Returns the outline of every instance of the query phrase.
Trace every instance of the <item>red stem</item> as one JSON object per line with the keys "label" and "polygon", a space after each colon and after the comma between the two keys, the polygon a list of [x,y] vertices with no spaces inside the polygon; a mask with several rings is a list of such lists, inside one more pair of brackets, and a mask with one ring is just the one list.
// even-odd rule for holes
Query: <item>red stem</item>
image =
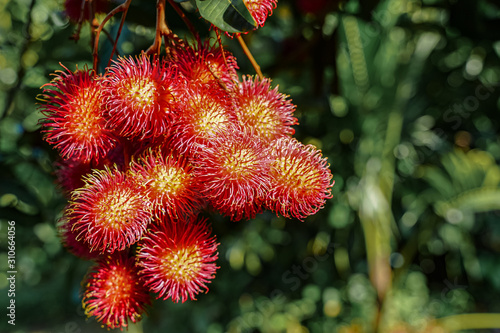
{"label": "red stem", "polygon": [[156,26],[156,30],[155,39],[152,45],[146,50],[146,54],[159,54],[161,48],[162,36],[170,34],[171,32],[167,25],[165,21],[165,0],[158,0],[157,3]]}
{"label": "red stem", "polygon": [[127,7],[122,15],[121,21],[120,24],[119,29],[116,36],[115,41],[113,44],[113,48],[111,52],[109,60],[107,66],[109,67],[111,63],[113,56],[116,51],[118,41],[121,34],[122,29],[125,21],[126,15],[127,15],[129,6],[127,6]]}
{"label": "red stem", "polygon": [[[120,12],[124,11],[125,13],[123,15],[122,20],[118,34],[118,37],[121,32],[121,31],[126,13],[129,7],[132,0],[125,0],[127,1],[118,6],[110,12],[106,16],[97,29],[94,43],[93,54],[93,68],[97,73],[98,59],[98,47],[100,34],[103,29],[105,24],[115,15]],[[115,41],[114,46],[115,48],[118,38]]]}
{"label": "red stem", "polygon": [[168,0],[169,3],[174,9],[181,18],[188,28],[193,36],[197,39],[199,38],[199,35],[193,25],[185,15],[183,11],[179,8],[179,5],[172,0]]}

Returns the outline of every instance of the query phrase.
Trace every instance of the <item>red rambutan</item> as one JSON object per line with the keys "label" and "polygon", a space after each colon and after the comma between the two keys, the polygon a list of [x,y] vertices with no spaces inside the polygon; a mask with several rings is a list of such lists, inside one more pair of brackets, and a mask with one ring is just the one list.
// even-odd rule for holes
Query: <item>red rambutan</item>
{"label": "red rambutan", "polygon": [[57,227],[59,236],[63,245],[69,252],[78,257],[85,260],[95,259],[95,258],[99,257],[99,253],[96,251],[91,251],[87,243],[85,243],[77,238],[75,231],[73,229],[74,223],[74,219],[70,219],[66,216],[63,216],[59,221]]}
{"label": "red rambutan", "polygon": [[198,85],[208,85],[213,89],[221,83],[228,88],[234,86],[238,79],[236,58],[228,51],[222,49],[217,45],[210,46],[210,41],[201,42],[199,40],[196,47],[188,46],[184,48],[177,48],[174,61],[179,70],[180,74],[187,78],[189,82]]}
{"label": "red rambutan", "polygon": [[205,149],[209,142],[222,133],[228,131],[236,125],[236,118],[228,96],[222,90],[213,90],[207,87],[195,86],[190,86],[187,91],[185,97],[185,108],[183,112],[172,127],[172,134],[168,139],[173,147],[183,153],[187,153],[191,156],[195,155],[199,150]]}
{"label": "red rambutan", "polygon": [[268,16],[272,15],[273,10],[277,7],[277,0],[242,0],[252,16],[260,27],[264,26],[264,24]]}
{"label": "red rambutan", "polygon": [[136,161],[131,164],[130,171],[130,175],[135,181],[145,185],[148,190],[148,194],[154,210],[156,217],[160,218],[167,215],[172,219],[176,219],[191,216],[201,206],[199,194],[196,190],[197,188],[197,181],[193,174],[192,166],[183,156],[176,156],[172,153],[163,153],[158,149],[150,149]]}
{"label": "red rambutan", "polygon": [[207,283],[214,278],[217,267],[215,263],[218,257],[216,238],[210,235],[211,231],[205,219],[197,220],[197,216],[193,216],[188,220],[182,220],[172,221],[167,218],[158,223],[154,223],[138,244],[136,264],[139,268],[139,275],[149,289],[157,294],[157,298],[167,299],[171,298],[173,302],[185,301],[189,298],[196,301],[196,295],[203,290],[208,291]]}
{"label": "red rambutan", "polygon": [[195,174],[200,183],[200,190],[208,199],[211,205],[221,213],[230,217],[234,221],[238,221],[244,218],[249,219],[254,218],[261,210],[262,199],[269,187],[269,181],[267,176],[268,158],[265,154],[265,150],[261,142],[257,137],[241,132],[234,132],[223,133],[212,141],[211,145],[200,151],[196,164]]}
{"label": "red rambutan", "polygon": [[332,175],[327,163],[327,159],[322,157],[321,152],[311,145],[305,145],[293,138],[284,138],[274,141],[269,149],[269,154],[271,161],[269,172],[271,189],[267,192],[266,205],[271,210],[288,218],[293,217],[302,220],[306,217],[315,213],[324,206],[325,200],[331,198],[331,188],[335,182],[331,183]]}
{"label": "red rambutan", "polygon": [[287,96],[278,92],[278,86],[271,90],[271,83],[269,79],[259,80],[257,76],[253,81],[251,77],[244,77],[233,95],[234,102],[236,106],[235,110],[239,121],[244,128],[252,128],[256,135],[268,142],[284,136],[292,135],[296,132],[291,126],[298,124],[297,120],[293,115],[295,109],[295,105],[291,103]]}
{"label": "red rambutan", "polygon": [[117,252],[112,255],[108,255],[99,260],[96,265],[92,267],[82,283],[84,289],[83,294],[82,305],[85,313],[88,317],[93,316],[107,329],[126,328],[129,320],[134,323],[140,321],[146,306],[150,305],[151,299],[147,288],[143,286],[137,275],[137,269],[134,263],[134,257],[127,257],[127,253]]}
{"label": "red rambutan", "polygon": [[39,108],[45,117],[41,122],[45,140],[56,147],[64,159],[72,158],[86,162],[100,158],[108,151],[116,145],[117,140],[109,131],[105,129],[103,87],[101,78],[95,76],[92,70],[77,70],[72,72],[65,68],[67,72],[59,71],[55,78],[49,83],[44,85],[41,100],[45,103]]}
{"label": "red rambutan", "polygon": [[175,69],[166,62],[161,62],[156,58],[151,60],[147,55],[143,54],[135,59],[131,58],[119,58],[108,70],[108,74],[105,78],[106,82],[106,94],[108,98],[108,115],[107,127],[126,137],[137,137],[141,139],[158,137],[168,133],[169,125],[181,106],[179,102],[185,87],[185,80],[177,74]]}
{"label": "red rambutan", "polygon": [[87,243],[92,251],[98,251],[102,254],[106,251],[111,253],[117,250],[122,250],[130,246],[139,240],[151,220],[151,211],[147,193],[143,185],[137,183],[123,172],[113,169],[106,168],[105,170],[95,170],[85,178],[85,186],[72,192],[72,200],[67,211],[68,218],[75,220],[73,228],[78,238]]}
{"label": "red rambutan", "polygon": [[80,162],[82,161],[71,159],[65,160],[59,160],[53,163],[54,168],[54,172],[56,177],[56,182],[66,196],[70,196],[72,191],[78,188],[83,187],[85,183],[83,177],[90,172],[92,168],[90,163]]}

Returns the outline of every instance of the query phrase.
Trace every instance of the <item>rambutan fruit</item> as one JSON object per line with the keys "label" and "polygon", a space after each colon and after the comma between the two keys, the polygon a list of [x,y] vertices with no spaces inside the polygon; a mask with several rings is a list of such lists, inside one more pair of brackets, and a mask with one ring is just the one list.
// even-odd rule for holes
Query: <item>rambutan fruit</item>
{"label": "rambutan fruit", "polygon": [[99,257],[99,252],[93,251],[89,248],[88,244],[78,239],[77,235],[73,229],[74,224],[75,220],[71,219],[64,215],[58,222],[57,227],[58,233],[62,243],[65,248],[71,253],[79,258],[86,260],[95,259]]}
{"label": "rambutan fruit", "polygon": [[109,67],[106,77],[106,95],[108,99],[107,127],[113,130],[121,136],[143,139],[159,137],[168,133],[170,123],[182,106],[179,102],[186,85],[185,79],[178,75],[175,69],[166,62],[160,62],[157,58],[151,59],[146,54],[142,54],[135,59],[131,57],[127,58],[120,58]]}
{"label": "rambutan fruit", "polygon": [[66,213],[69,218],[75,220],[73,228],[78,238],[87,243],[91,251],[107,252],[111,253],[117,250],[123,250],[138,241],[146,229],[151,220],[151,204],[144,186],[127,177],[125,173],[116,169],[105,168],[104,170],[95,170],[85,177],[85,186],[72,192],[72,200]]}
{"label": "rambutan fruit", "polygon": [[189,298],[196,301],[196,295],[202,291],[208,292],[207,284],[215,277],[215,273],[218,268],[215,263],[218,257],[216,238],[211,235],[211,229],[205,219],[199,219],[194,215],[190,219],[174,221],[166,218],[158,223],[153,223],[148,231],[138,243],[137,258],[136,264],[139,269],[139,275],[146,286],[160,298],[164,300],[171,298],[173,302],[185,301]]}
{"label": "rambutan fruit", "polygon": [[172,152],[162,152],[159,148],[147,150],[138,160],[132,162],[130,168],[130,177],[139,183],[144,184],[148,191],[148,195],[153,207],[153,211],[157,218],[161,218],[166,215],[172,219],[176,219],[190,216],[194,214],[201,206],[199,193],[197,191],[197,181],[193,173],[193,168],[184,156],[177,156]]}
{"label": "rambutan fruit", "polygon": [[302,220],[306,217],[315,213],[324,206],[325,200],[331,198],[331,188],[335,182],[331,183],[332,175],[326,158],[323,158],[321,152],[311,145],[305,145],[301,143],[294,138],[283,138],[277,140],[272,143],[269,149],[269,154],[271,161],[269,170],[270,184],[270,189],[267,193],[266,202],[266,207],[281,215],[288,218],[293,217]]}
{"label": "rambutan fruit", "polygon": [[84,186],[84,182],[83,177],[91,171],[92,169],[91,163],[84,162],[70,158],[66,160],[61,159],[53,163],[54,169],[54,173],[56,177],[56,182],[62,191],[66,196],[70,196],[72,191],[76,189]]}
{"label": "rambutan fruit", "polygon": [[107,255],[99,260],[91,269],[82,282],[83,294],[82,305],[86,315],[89,317],[93,316],[99,322],[108,329],[120,328],[122,330],[128,326],[128,321],[135,323],[141,320],[146,307],[152,302],[147,288],[143,286],[137,274],[137,269],[134,263],[134,257],[128,257],[126,253],[122,252],[116,252],[111,255]]}
{"label": "rambutan fruit", "polygon": [[199,40],[195,46],[178,47],[174,56],[173,63],[179,68],[179,73],[186,77],[191,84],[200,85],[206,85],[212,87],[212,89],[219,88],[221,84],[228,88],[233,87],[238,80],[238,76],[236,71],[238,68],[236,58],[228,51],[224,50],[217,45],[210,45],[210,41],[201,42]]}
{"label": "rambutan fruit", "polygon": [[43,92],[40,98],[43,102],[40,109],[45,118],[40,121],[45,140],[59,150],[61,156],[65,159],[71,158],[85,162],[98,159],[103,156],[116,145],[117,140],[111,132],[105,129],[104,109],[105,105],[103,90],[102,78],[95,75],[93,71],[85,69],[72,72],[65,68],[67,72],[57,71],[56,77],[49,83],[42,86]]}
{"label": "rambutan fruit", "polygon": [[266,20],[268,16],[272,15],[273,10],[277,7],[277,0],[242,0],[252,16],[260,27],[264,26]]}
{"label": "rambutan fruit", "polygon": [[278,86],[271,90],[271,83],[269,79],[260,80],[257,76],[253,79],[249,76],[244,78],[232,95],[235,105],[235,110],[238,120],[244,128],[250,128],[263,140],[269,142],[278,138],[286,136],[293,135],[295,131],[292,126],[298,124],[297,120],[293,115],[295,109],[295,105],[291,103],[287,96],[278,92]]}
{"label": "rambutan fruit", "polygon": [[168,139],[170,145],[180,152],[185,153],[191,156],[195,155],[199,150],[203,150],[213,139],[222,133],[230,131],[236,124],[236,118],[229,97],[223,92],[219,90],[213,90],[208,87],[194,86],[190,86],[186,92],[184,105],[185,109],[176,121],[172,127],[171,135]]}
{"label": "rambutan fruit", "polygon": [[195,172],[200,184],[200,190],[208,199],[210,204],[222,214],[228,216],[234,221],[253,218],[262,210],[261,205],[265,194],[269,187],[269,181],[267,175],[269,164],[268,158],[265,154],[265,149],[258,137],[242,132],[233,131],[222,134],[212,140],[211,144],[198,153]]}

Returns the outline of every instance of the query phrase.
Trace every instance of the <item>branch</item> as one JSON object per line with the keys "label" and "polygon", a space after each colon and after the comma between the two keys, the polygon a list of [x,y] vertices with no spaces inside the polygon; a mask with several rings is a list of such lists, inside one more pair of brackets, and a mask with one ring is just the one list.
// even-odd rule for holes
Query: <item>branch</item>
{"label": "branch", "polygon": [[127,1],[118,6],[109,13],[107,15],[96,30],[96,35],[94,43],[93,54],[93,67],[95,71],[97,71],[98,61],[98,50],[99,38],[100,34],[103,29],[105,24],[115,15],[120,12],[125,12],[122,17],[120,28],[118,35],[116,39],[114,47],[115,47],[124,22],[125,17],[131,2],[131,0],[125,0]]}
{"label": "branch", "polygon": [[[115,41],[111,35],[110,32],[105,29],[102,30],[102,31],[106,36],[109,42],[113,44],[115,43]],[[119,55],[120,57],[120,53],[117,51],[115,51],[118,57]],[[108,65],[109,67],[109,64]]]}
{"label": "branch", "polygon": [[[215,29],[215,31],[221,52],[224,62],[225,66],[228,67],[227,61],[225,55],[225,49],[224,51],[223,45],[220,34],[220,30],[219,29]],[[207,65],[208,67],[208,64]]]}
{"label": "branch", "polygon": [[240,34],[236,34],[237,38],[246,56],[247,56],[255,70],[257,74],[261,80],[263,79],[263,75],[261,71],[260,67],[257,63],[254,58]]}
{"label": "branch", "polygon": [[172,0],[168,0],[169,3],[174,9],[181,18],[188,28],[195,39],[199,39],[199,35],[196,30],[192,23],[189,20],[184,13],[179,7],[177,3],[176,3]]}
{"label": "branch", "polygon": [[115,41],[113,44],[113,48],[110,55],[107,66],[109,67],[112,59],[117,47],[118,41],[120,37],[125,20],[131,0],[129,0],[128,3],[129,4],[124,11],[124,12],[122,15],[120,24],[119,29],[116,36]]}
{"label": "branch", "polygon": [[165,18],[165,0],[158,0],[157,3],[156,26],[156,30],[155,39],[152,45],[146,50],[146,54],[150,55],[151,54],[158,54],[160,53],[162,37],[166,35],[172,34],[166,23]]}
{"label": "branch", "polygon": [[77,43],[80,37],[80,33],[83,25],[84,19],[84,13],[86,2],[87,1],[82,1],[81,7],[80,10],[80,16],[77,23],[77,27],[75,31],[70,38],[70,39],[75,41]]}

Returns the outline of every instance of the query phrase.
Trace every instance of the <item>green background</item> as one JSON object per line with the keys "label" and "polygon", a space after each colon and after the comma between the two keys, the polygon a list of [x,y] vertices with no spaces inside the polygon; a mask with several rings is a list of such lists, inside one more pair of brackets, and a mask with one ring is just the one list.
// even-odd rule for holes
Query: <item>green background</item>
{"label": "green background", "polygon": [[[262,29],[243,36],[263,71],[297,106],[296,138],[319,147],[328,159],[334,177],[333,197],[320,212],[302,222],[280,218],[266,211],[253,221],[232,222],[214,214],[210,219],[219,242],[219,269],[208,294],[182,304],[156,300],[141,324],[130,328],[129,332],[374,332],[377,325],[380,332],[431,332],[435,318],[468,313],[500,313],[500,142],[499,138],[500,80],[500,7],[497,1],[478,0],[282,1]],[[76,259],[62,248],[54,226],[66,202],[55,187],[52,164],[57,154],[41,138],[36,96],[60,63],[71,69],[92,64],[88,24],[83,26],[79,42],[69,40],[76,28],[63,16],[61,0],[0,0],[0,323],[1,332],[96,332],[101,330],[93,319],[86,320],[80,305],[80,282],[91,263]],[[138,54],[154,41],[155,1],[132,1],[118,49],[121,55]],[[7,324],[7,223],[10,219],[16,221],[16,327]],[[255,73],[236,40],[222,37],[228,49],[237,56],[241,74]],[[167,6],[167,22],[177,35],[189,37],[189,33],[174,11]],[[195,13],[186,14],[204,36],[214,35]],[[108,60],[111,44],[103,37],[99,58]],[[465,321],[473,328],[488,321],[479,316]],[[113,19],[105,28],[115,35],[119,21]],[[308,13],[306,9],[316,3],[321,9]],[[500,315],[489,317],[500,328]]]}

